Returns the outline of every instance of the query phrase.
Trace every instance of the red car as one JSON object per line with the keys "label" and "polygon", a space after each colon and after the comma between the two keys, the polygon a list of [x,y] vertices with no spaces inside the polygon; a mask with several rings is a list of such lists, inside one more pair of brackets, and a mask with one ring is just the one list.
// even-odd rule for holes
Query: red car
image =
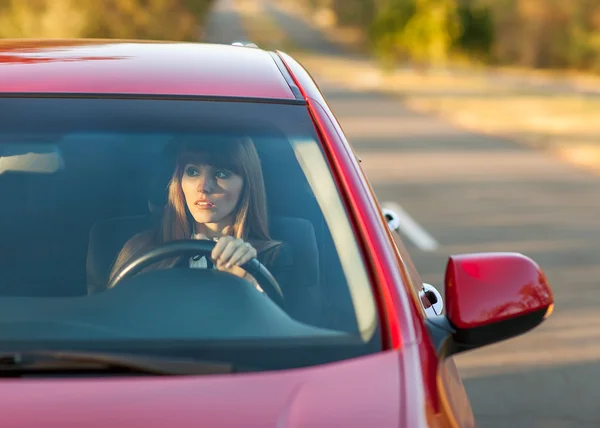
{"label": "red car", "polygon": [[[451,356],[524,333],[541,323],[553,310],[553,294],[542,271],[531,259],[516,253],[465,254],[450,257],[446,267],[444,314],[440,294],[421,280],[393,227],[394,213],[382,211],[354,152],[315,82],[300,64],[283,52],[267,52],[249,44],[219,45],[90,40],[10,41],[0,42],[0,192],[1,201],[0,318],[0,409],[3,427],[333,427],[474,427],[473,413]],[[206,180],[192,188],[214,196],[239,176],[237,196],[226,215],[238,217],[247,198],[239,241],[254,247],[267,241],[277,246],[279,264],[260,259],[258,252],[236,270],[222,270],[214,253],[220,239],[188,239],[190,228],[211,226],[197,219],[223,206],[207,198],[172,207],[186,180]],[[228,141],[244,142],[244,159],[259,159],[258,170],[218,154]],[[183,141],[205,144],[201,159],[177,173]],[[148,231],[159,244],[133,251],[119,269],[114,266],[124,247]],[[175,233],[167,211],[183,222],[182,236]],[[193,263],[211,258],[218,264],[197,269]],[[166,260],[177,260],[165,268],[155,268]]]}

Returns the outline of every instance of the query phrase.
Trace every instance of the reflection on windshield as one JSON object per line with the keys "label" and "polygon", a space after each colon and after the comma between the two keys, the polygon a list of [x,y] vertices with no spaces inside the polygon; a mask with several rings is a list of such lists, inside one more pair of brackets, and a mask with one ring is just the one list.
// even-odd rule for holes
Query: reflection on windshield
{"label": "reflection on windshield", "polygon": [[0,174],[8,172],[20,172],[34,174],[50,174],[58,171],[64,167],[64,162],[57,146],[52,144],[8,144],[4,145],[0,145]]}
{"label": "reflection on windshield", "polygon": [[344,269],[356,315],[359,331],[364,341],[369,341],[374,333],[377,325],[376,320],[376,306],[369,285],[369,281],[365,271],[354,234],[347,219],[346,214],[328,167],[321,151],[314,141],[295,139],[291,141],[299,161],[322,210],[335,242],[335,246]]}

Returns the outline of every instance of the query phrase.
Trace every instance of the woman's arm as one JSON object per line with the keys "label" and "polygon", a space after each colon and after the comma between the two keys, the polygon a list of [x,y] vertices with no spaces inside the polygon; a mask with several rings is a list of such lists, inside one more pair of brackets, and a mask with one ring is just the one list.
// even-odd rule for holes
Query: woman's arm
{"label": "woman's arm", "polygon": [[293,277],[293,256],[291,247],[284,243],[282,243],[259,254],[258,259],[271,273],[277,281],[283,292],[292,285]]}

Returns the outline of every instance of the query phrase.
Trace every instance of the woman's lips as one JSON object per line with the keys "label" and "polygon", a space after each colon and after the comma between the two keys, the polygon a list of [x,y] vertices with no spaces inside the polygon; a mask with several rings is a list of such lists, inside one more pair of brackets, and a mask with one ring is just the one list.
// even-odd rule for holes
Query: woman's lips
{"label": "woman's lips", "polygon": [[198,209],[203,210],[209,210],[214,208],[215,206],[215,204],[208,200],[196,200],[194,204]]}

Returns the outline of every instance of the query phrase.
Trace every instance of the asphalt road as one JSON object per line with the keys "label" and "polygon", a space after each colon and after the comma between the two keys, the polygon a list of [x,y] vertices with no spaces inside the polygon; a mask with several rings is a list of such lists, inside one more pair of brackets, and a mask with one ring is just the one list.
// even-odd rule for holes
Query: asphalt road
{"label": "asphalt road", "polygon": [[[364,92],[347,89],[342,83],[321,78],[317,69],[309,70],[320,85],[350,140],[360,156],[380,201],[399,205],[439,247],[427,252],[415,235],[414,225],[405,226],[407,246],[424,280],[442,288],[445,265],[449,254],[485,251],[518,251],[534,258],[546,272],[555,292],[556,308],[553,316],[535,331],[515,339],[466,354],[457,359],[480,427],[519,428],[599,427],[600,422],[600,315],[597,309],[600,299],[600,178],[559,161],[548,154],[530,149],[509,141],[464,131],[439,120],[407,110],[398,98],[379,92]],[[285,31],[296,46],[331,55],[344,55],[343,51],[328,42],[302,19],[281,9],[272,0],[265,3],[264,12]],[[233,0],[218,1],[207,28],[206,39],[220,44],[246,37]]]}

